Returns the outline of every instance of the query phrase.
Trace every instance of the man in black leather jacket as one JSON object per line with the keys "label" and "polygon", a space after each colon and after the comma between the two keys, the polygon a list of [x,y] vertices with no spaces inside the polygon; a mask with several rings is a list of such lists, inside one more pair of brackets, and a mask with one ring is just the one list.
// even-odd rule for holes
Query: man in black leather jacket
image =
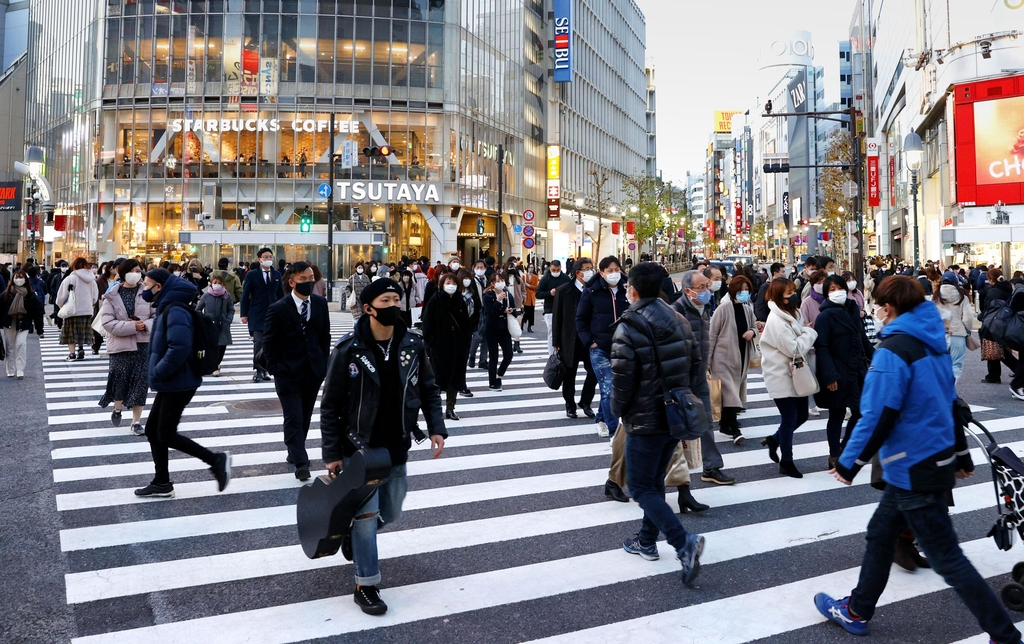
{"label": "man in black leather jacket", "polygon": [[643,261],[630,271],[627,293],[631,305],[617,323],[611,350],[612,386],[611,406],[613,413],[621,418],[626,437],[627,484],[634,499],[645,512],[639,533],[623,542],[624,550],[648,560],[658,560],[657,536],[663,532],[681,564],[683,583],[689,584],[698,576],[704,539],[701,535],[688,534],[666,501],[664,481],[668,464],[679,441],[669,433],[663,391],[679,387],[689,387],[698,398],[706,394],[707,382],[698,344],[686,319],[658,297],[666,271],[658,264]]}
{"label": "man in black leather jacket", "polygon": [[349,539],[342,546],[343,553],[353,560],[356,577],[355,603],[367,614],[382,615],[388,610],[376,587],[380,580],[376,541],[378,527],[399,519],[407,489],[406,466],[412,437],[425,439],[417,426],[418,413],[422,408],[436,459],[441,455],[447,435],[443,419],[441,398],[420,334],[406,328],[400,317],[401,287],[392,280],[382,277],[366,286],[360,296],[364,314],[357,321],[353,331],[340,339],[331,356],[321,404],[322,456],[328,471],[337,471],[358,448],[349,437],[353,435],[365,446],[387,448],[393,462],[390,477],[357,512]]}

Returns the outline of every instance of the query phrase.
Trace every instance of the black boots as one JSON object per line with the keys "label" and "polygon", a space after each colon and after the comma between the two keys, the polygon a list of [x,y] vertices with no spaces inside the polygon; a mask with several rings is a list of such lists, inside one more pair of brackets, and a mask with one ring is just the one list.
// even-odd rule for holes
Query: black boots
{"label": "black boots", "polygon": [[627,503],[629,502],[629,498],[624,492],[621,487],[609,479],[606,482],[604,491],[606,496],[612,500]]}
{"label": "black boots", "polygon": [[689,485],[677,486],[678,494],[678,502],[680,513],[695,512],[700,512],[709,509],[708,505],[697,502],[691,494]]}
{"label": "black boots", "polygon": [[778,441],[772,436],[768,436],[761,440],[761,446],[767,446],[769,451],[769,456],[772,461],[776,463],[780,462],[779,456],[777,451],[779,447]]}
{"label": "black boots", "polygon": [[799,479],[803,477],[802,473],[797,469],[793,461],[780,461],[780,474]]}

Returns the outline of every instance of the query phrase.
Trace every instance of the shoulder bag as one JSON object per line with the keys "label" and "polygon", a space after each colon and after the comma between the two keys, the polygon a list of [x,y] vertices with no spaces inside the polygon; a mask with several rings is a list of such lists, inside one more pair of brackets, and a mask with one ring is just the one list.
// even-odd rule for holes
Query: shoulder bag
{"label": "shoulder bag", "polygon": [[76,300],[75,296],[74,285],[70,283],[69,287],[68,298],[64,305],[61,306],[58,312],[58,317],[65,319],[76,316]]}
{"label": "shoulder bag", "polygon": [[522,333],[521,327],[516,317],[509,311],[507,315],[507,328],[513,341],[520,341]]}
{"label": "shoulder bag", "polygon": [[648,321],[640,313],[635,314],[642,322],[651,341],[658,378],[661,386],[669,432],[675,439],[689,441],[697,439],[710,430],[710,422],[702,401],[687,387],[677,387],[669,390],[663,375],[655,337]]}
{"label": "shoulder bag", "polygon": [[565,368],[558,352],[553,352],[549,357],[543,372],[543,380],[548,387],[553,390],[559,390],[562,386],[565,374]]}
{"label": "shoulder bag", "polygon": [[819,386],[812,369],[806,360],[800,356],[796,356],[790,363],[789,370],[794,389],[798,397],[803,397],[811,395],[819,391]]}

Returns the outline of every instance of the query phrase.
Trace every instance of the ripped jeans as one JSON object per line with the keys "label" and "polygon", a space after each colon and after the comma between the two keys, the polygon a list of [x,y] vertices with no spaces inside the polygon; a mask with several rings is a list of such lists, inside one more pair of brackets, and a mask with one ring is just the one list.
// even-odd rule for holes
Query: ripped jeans
{"label": "ripped jeans", "polygon": [[379,528],[392,523],[401,517],[403,503],[407,492],[406,463],[392,467],[389,481],[379,487],[370,499],[357,511],[351,532],[353,559],[356,584],[362,586],[376,586],[381,579],[379,567],[377,543],[377,533]]}

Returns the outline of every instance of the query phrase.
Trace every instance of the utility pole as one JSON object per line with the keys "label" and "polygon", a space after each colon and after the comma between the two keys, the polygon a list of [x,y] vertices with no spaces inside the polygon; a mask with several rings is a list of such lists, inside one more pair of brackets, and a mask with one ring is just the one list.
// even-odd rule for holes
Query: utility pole
{"label": "utility pole", "polygon": [[328,302],[333,302],[333,284],[336,277],[334,263],[333,231],[334,225],[334,204],[335,176],[335,116],[332,108],[330,123],[329,166],[329,182],[330,188],[327,199],[327,225],[328,269],[327,290]]}
{"label": "utility pole", "polygon": [[499,144],[497,153],[498,159],[498,202],[497,206],[498,210],[498,216],[496,232],[496,241],[497,245],[496,258],[496,268],[500,270],[502,265],[503,245],[503,202],[504,180],[503,176],[504,172],[504,148],[502,144]]}

